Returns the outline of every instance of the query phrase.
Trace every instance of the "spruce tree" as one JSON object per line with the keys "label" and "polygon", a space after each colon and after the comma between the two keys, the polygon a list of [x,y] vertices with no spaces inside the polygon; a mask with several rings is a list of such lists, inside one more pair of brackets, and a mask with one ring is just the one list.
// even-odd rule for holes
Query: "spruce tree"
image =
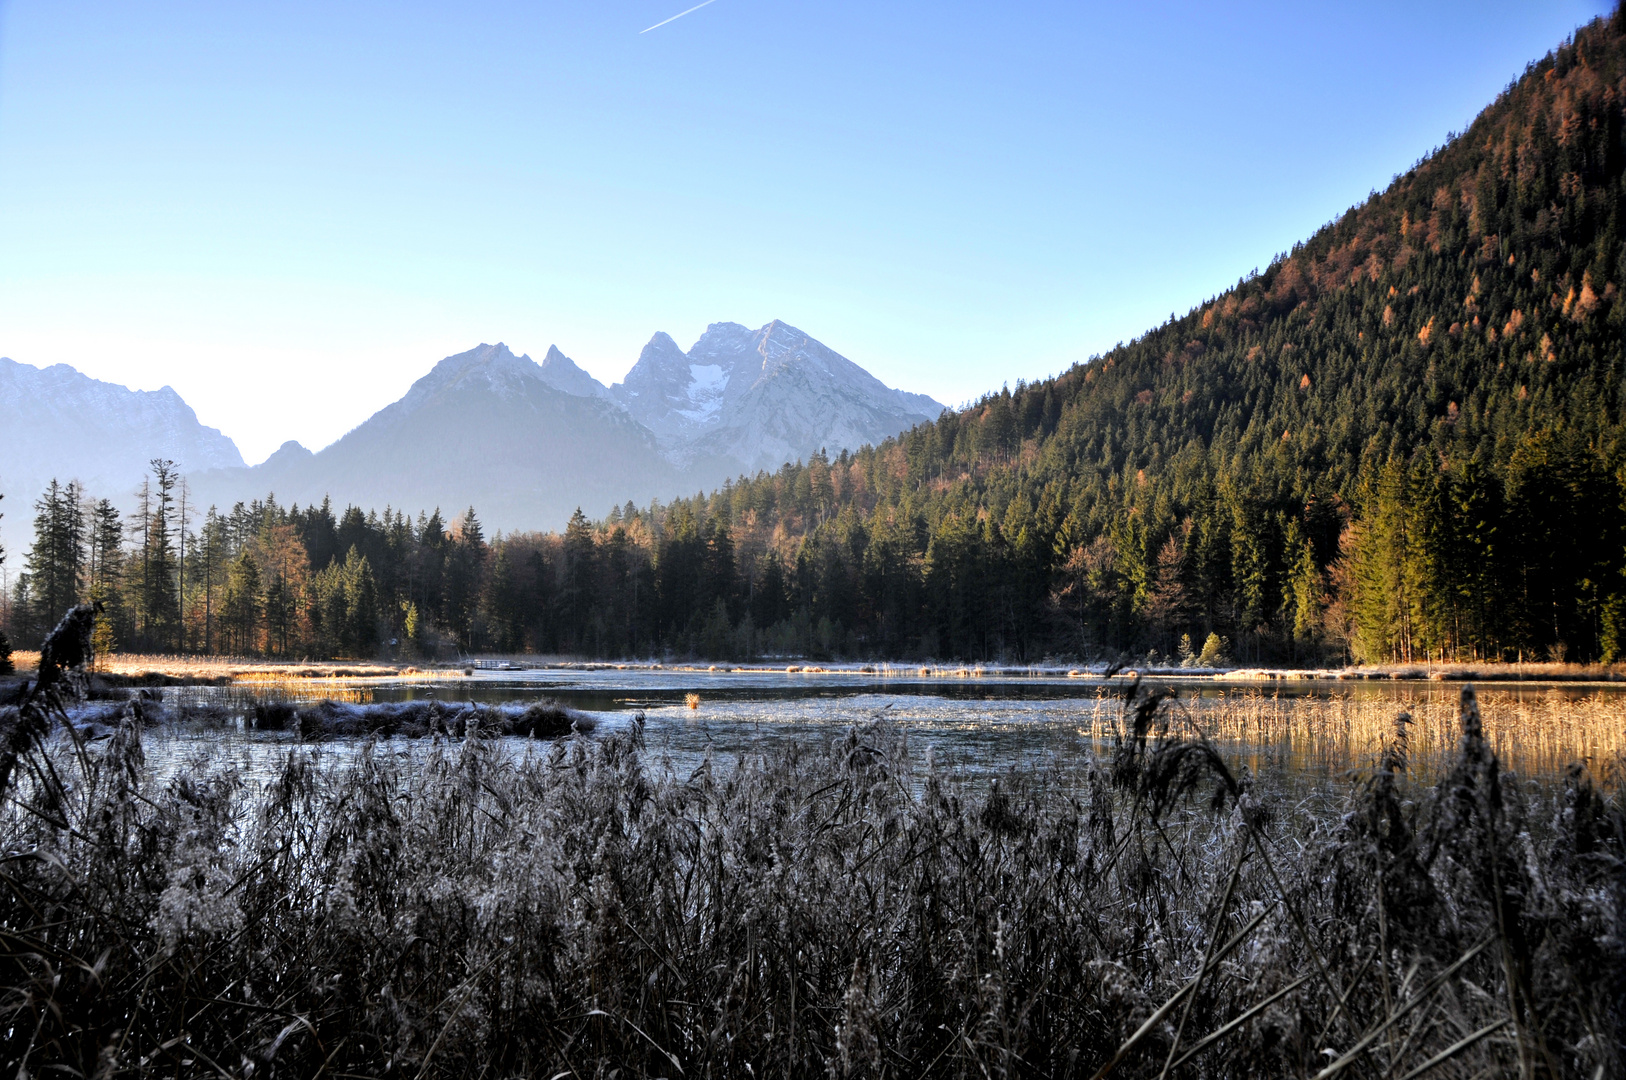
{"label": "spruce tree", "polygon": [[348,549],[343,569],[344,624],[340,634],[341,645],[346,655],[357,658],[369,658],[376,654],[379,643],[378,629],[379,613],[377,587],[368,559],[354,546]]}
{"label": "spruce tree", "polygon": [[80,599],[84,585],[86,531],[81,491],[76,483],[61,484],[55,478],[35,505],[34,541],[27,557],[27,571],[30,583],[30,623],[36,635],[42,635]]}
{"label": "spruce tree", "polygon": [[89,527],[89,570],[88,593],[90,599],[101,605],[93,632],[93,647],[97,656],[106,655],[118,649],[125,612],[121,602],[124,556],[122,548],[124,536],[122,516],[107,498],[95,500],[90,512]]}
{"label": "spruce tree", "polygon": [[[559,603],[567,630],[559,642],[566,651],[585,652],[591,649],[590,637],[594,611],[598,603],[598,554],[592,531],[582,510],[579,506],[569,519],[562,540],[563,564]],[[680,605],[684,602],[672,595],[679,587],[675,581],[668,579],[668,572],[685,575],[688,586],[692,588],[698,569],[687,557],[671,556],[682,561],[682,568],[670,564],[664,546],[659,565],[662,569],[662,596],[672,603]],[[691,538],[686,535],[683,542],[686,546]]]}
{"label": "spruce tree", "polygon": [[260,621],[262,608],[262,582],[259,567],[248,551],[243,549],[232,562],[227,572],[221,615],[222,646],[227,652],[243,655],[251,655],[259,652]]}
{"label": "spruce tree", "polygon": [[181,647],[180,624],[179,581],[176,549],[177,511],[175,506],[180,476],[173,461],[155,458],[150,463],[152,477],[144,480],[139,492],[135,524],[139,537],[139,577],[134,583],[138,630],[146,647],[172,649]]}

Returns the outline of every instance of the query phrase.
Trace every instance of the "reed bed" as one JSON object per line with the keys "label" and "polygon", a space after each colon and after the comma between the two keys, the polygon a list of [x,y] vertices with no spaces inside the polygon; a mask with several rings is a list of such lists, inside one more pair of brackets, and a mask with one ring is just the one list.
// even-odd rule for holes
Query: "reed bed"
{"label": "reed bed", "polygon": [[[1267,765],[1323,777],[1372,766],[1395,740],[1395,716],[1405,712],[1412,775],[1431,782],[1453,768],[1460,746],[1459,689],[1419,687],[1415,692],[1377,695],[1354,692],[1283,694],[1243,688],[1199,695],[1183,691],[1168,705],[1170,722],[1198,732],[1256,771]],[[1626,695],[1615,692],[1489,690],[1477,693],[1484,708],[1484,737],[1504,766],[1526,777],[1557,777],[1576,762],[1586,766],[1597,781],[1613,787],[1621,778],[1618,764],[1626,759]],[[1119,723],[1122,691],[1103,687],[1079,731],[1098,740],[1109,739]]]}
{"label": "reed bed", "polygon": [[[129,721],[93,744],[50,722],[74,696],[68,664],[42,664],[42,690],[0,718],[0,942],[0,1058],[14,1074],[217,1076],[1152,1077],[1596,1077],[1621,1075],[1625,815],[1616,794],[1598,791],[1582,768],[1549,787],[1515,783],[1496,756],[1471,687],[1457,703],[1454,759],[1432,783],[1414,774],[1414,736],[1431,722],[1395,725],[1381,757],[1332,814],[1308,818],[1256,783],[1160,693],[1126,687],[1107,746],[1089,769],[1042,768],[979,785],[911,750],[906,733],[882,723],[858,725],[819,745],[793,745],[675,773],[645,750],[641,724],[607,738],[571,737],[517,759],[488,738],[442,739],[410,756],[371,743],[339,763],[295,747],[266,787],[251,787],[228,762],[199,760],[159,781],[143,763],[140,725]],[[1256,701],[1226,714],[1240,724],[1277,721]]]}
{"label": "reed bed", "polygon": [[1337,669],[1336,676],[1402,679],[1428,679],[1444,681],[1559,680],[1617,681],[1626,676],[1626,664],[1577,663],[1554,661],[1509,662],[1495,661],[1478,661],[1444,662],[1436,661],[1418,664],[1379,664]]}
{"label": "reed bed", "polygon": [[469,670],[462,667],[419,667],[408,665],[393,667],[359,664],[355,665],[291,665],[284,667],[250,667],[232,670],[232,681],[239,684],[274,687],[281,685],[300,686],[349,683],[407,678],[416,682],[440,679],[464,679],[469,677]]}

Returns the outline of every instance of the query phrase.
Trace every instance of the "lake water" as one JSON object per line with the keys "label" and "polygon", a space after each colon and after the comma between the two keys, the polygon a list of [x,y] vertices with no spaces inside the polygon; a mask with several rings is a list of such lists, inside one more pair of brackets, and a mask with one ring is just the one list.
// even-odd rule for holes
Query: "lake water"
{"label": "lake water", "polygon": [[[661,669],[642,667],[495,671],[375,680],[310,680],[257,688],[257,692],[307,699],[329,697],[360,703],[436,698],[492,704],[552,699],[593,716],[600,735],[628,726],[642,712],[651,756],[679,771],[693,768],[708,756],[724,760],[791,742],[821,744],[852,725],[881,719],[906,731],[914,751],[971,773],[989,774],[1046,763],[1083,764],[1108,746],[1120,718],[1125,679],[1073,678],[1057,672],[920,676],[914,669],[824,671]],[[1370,765],[1385,741],[1395,738],[1395,715],[1404,710],[1414,772],[1426,779],[1448,764],[1458,740],[1461,684],[1389,681],[1228,683],[1209,678],[1147,678],[1146,687],[1169,687],[1176,695],[1167,712],[1175,731],[1201,731],[1218,743],[1234,767],[1300,781],[1332,781]],[[1478,688],[1489,739],[1503,759],[1525,777],[1555,778],[1573,761],[1584,761],[1599,778],[1612,783],[1626,744],[1626,688],[1618,684],[1500,683]],[[257,773],[297,741],[287,734],[169,729],[148,737],[149,755],[175,762],[208,750],[238,755]],[[246,703],[252,687],[169,690],[171,701],[189,697]],[[346,753],[340,740],[327,743],[327,752]],[[526,741],[510,740],[520,754]]]}

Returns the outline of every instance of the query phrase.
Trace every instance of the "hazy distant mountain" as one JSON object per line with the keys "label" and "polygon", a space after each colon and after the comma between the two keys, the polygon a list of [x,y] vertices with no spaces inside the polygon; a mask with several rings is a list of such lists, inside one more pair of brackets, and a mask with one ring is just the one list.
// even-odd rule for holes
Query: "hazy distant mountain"
{"label": "hazy distant mountain", "polygon": [[262,466],[197,478],[198,491],[221,503],[274,491],[280,501],[310,502],[326,495],[342,504],[459,510],[472,503],[492,528],[557,528],[578,505],[596,516],[615,503],[671,497],[743,472],[775,468],[827,448],[832,453],[878,441],[938,415],[943,407],[928,397],[891,390],[866,371],[793,328],[777,321],[755,331],[730,323],[714,323],[687,354],[665,333],[656,333],[622,383],[607,389],[554,346],[539,365],[497,343],[444,359],[400,400],[314,456],[296,443],[286,444]]}
{"label": "hazy distant mountain", "polygon": [[244,465],[236,445],[219,430],[201,425],[192,409],[168,385],[157,391],[137,391],[91,378],[64,364],[42,369],[0,357],[0,488],[8,566],[20,568],[33,517],[32,504],[53,477],[64,482],[78,479],[90,493],[126,505],[153,458],[170,458],[186,473]]}
{"label": "hazy distant mountain", "polygon": [[[473,504],[488,528],[505,530],[559,527],[579,504],[597,514],[619,502],[669,496],[677,485],[673,471],[661,457],[652,434],[615,403],[597,395],[565,392],[550,382],[547,369],[497,343],[446,358],[395,401],[330,446],[312,455],[296,443],[286,444],[261,467],[212,473],[194,479],[198,492],[221,504],[274,491],[280,502],[310,503],[329,495],[339,507],[349,503],[380,509],[388,505],[413,511],[439,506],[448,517]],[[561,355],[557,360],[586,377]]]}

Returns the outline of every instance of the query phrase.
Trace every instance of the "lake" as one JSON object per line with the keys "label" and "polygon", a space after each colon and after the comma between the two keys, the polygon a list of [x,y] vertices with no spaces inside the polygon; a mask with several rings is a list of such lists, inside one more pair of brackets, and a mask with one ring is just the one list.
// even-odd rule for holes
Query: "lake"
{"label": "lake", "polygon": [[[494,704],[552,699],[593,716],[601,734],[629,725],[642,712],[651,756],[680,770],[693,768],[708,755],[725,759],[790,742],[819,742],[854,724],[880,719],[906,730],[916,751],[976,775],[1048,763],[1086,763],[1112,740],[1127,680],[1071,677],[1062,672],[920,675],[917,669],[799,671],[585,666],[524,671],[433,672],[385,679],[318,679],[168,690],[168,701],[224,701],[246,711],[252,694],[310,700],[325,697],[364,703],[434,698]],[[1153,677],[1143,684],[1175,691],[1166,715],[1176,733],[1199,731],[1216,742],[1233,765],[1300,781],[1329,780],[1371,765],[1384,743],[1396,738],[1395,714],[1409,713],[1406,736],[1415,775],[1428,780],[1449,762],[1457,744],[1460,683],[1347,681],[1226,682],[1210,678]],[[1477,688],[1488,737],[1505,764],[1527,778],[1556,778],[1573,762],[1584,761],[1603,781],[1611,783],[1626,745],[1626,687],[1607,683],[1490,683]],[[285,733],[172,730],[148,741],[149,752],[165,760],[232,746],[263,769],[267,751],[281,752],[295,738]]]}

